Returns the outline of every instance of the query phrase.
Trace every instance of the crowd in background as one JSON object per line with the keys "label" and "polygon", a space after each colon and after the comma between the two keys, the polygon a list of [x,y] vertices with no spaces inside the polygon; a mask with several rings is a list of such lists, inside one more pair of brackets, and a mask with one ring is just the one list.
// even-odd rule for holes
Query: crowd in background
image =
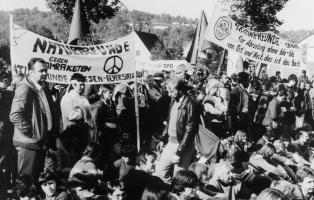
{"label": "crowd in background", "polygon": [[[0,78],[0,199],[22,199],[73,200],[84,199],[139,200],[256,199],[260,200],[277,199],[314,199],[314,139],[312,132],[314,125],[314,88],[304,70],[299,78],[292,73],[287,79],[281,78],[279,70],[274,76],[263,74],[260,78],[246,72],[240,72],[229,77],[223,72],[216,74],[197,68],[190,73],[185,72],[165,71],[154,73],[144,72],[138,83],[124,83],[108,85],[89,85],[82,74],[74,72],[68,85],[47,83],[47,67],[44,59],[34,58],[28,62],[28,75],[12,80],[11,74],[1,70]],[[139,109],[140,150],[137,149],[137,131],[134,99],[136,89]]]}

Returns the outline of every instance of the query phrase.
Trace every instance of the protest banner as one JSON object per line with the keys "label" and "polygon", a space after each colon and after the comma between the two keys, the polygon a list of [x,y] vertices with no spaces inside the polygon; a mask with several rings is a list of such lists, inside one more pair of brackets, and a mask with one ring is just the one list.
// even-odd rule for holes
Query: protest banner
{"label": "protest banner", "polygon": [[182,69],[182,67],[186,67],[188,64],[186,60],[155,60],[157,61],[149,60],[151,61],[145,60],[145,61],[138,59],[136,59],[136,67],[137,71],[142,71],[142,70],[150,72],[159,72],[164,70],[165,71],[177,71]]}
{"label": "protest banner", "polygon": [[134,81],[135,79],[135,57],[134,38],[133,33],[126,36],[110,42],[102,44],[90,46],[75,46],[58,42],[39,35],[27,30],[26,29],[11,22],[10,25],[10,40],[12,71],[22,72],[27,71],[27,64],[32,57],[39,57],[47,61],[48,69],[48,76],[47,81],[55,83],[68,84],[73,73],[77,72],[86,76],[87,84],[104,84]]}
{"label": "protest banner", "polygon": [[290,42],[271,32],[255,32],[249,29],[242,26],[234,21],[217,6],[216,7],[213,12],[212,16],[211,21],[208,27],[205,35],[205,39],[214,43],[228,50],[234,51],[241,55],[245,58],[260,62],[274,66],[300,67],[301,63],[301,53],[300,49],[297,44]]}

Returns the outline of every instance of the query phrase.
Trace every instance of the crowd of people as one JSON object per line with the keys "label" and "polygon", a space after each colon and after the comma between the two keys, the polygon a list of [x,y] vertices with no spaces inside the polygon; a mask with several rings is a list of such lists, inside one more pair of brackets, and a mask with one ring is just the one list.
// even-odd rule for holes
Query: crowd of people
{"label": "crowd of people", "polygon": [[[73,73],[69,84],[65,85],[46,82],[48,70],[45,59],[32,58],[27,65],[28,73],[12,80],[12,76],[4,70],[0,74],[0,199],[21,200],[39,199],[54,200],[89,200],[93,199],[124,200],[175,200],[240,199],[265,200],[282,199],[314,199],[314,138],[311,133],[314,126],[314,89],[304,70],[299,78],[293,74],[286,79],[281,78],[279,70],[274,77],[263,74],[260,78],[246,72],[240,72],[229,77],[224,72],[217,74],[198,69],[192,73],[169,71],[154,73],[144,72],[137,84],[127,83],[96,85],[87,84],[83,74]],[[138,102],[140,138],[138,138],[134,99],[136,93]],[[141,149],[137,149],[139,139]]]}

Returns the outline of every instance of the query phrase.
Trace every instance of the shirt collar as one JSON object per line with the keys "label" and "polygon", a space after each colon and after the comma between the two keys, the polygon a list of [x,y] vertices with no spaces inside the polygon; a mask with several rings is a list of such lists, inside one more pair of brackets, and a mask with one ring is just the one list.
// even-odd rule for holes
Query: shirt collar
{"label": "shirt collar", "polygon": [[30,80],[34,85],[36,89],[36,90],[41,91],[42,90],[42,86],[38,84],[39,83],[32,78],[33,77],[29,77]]}

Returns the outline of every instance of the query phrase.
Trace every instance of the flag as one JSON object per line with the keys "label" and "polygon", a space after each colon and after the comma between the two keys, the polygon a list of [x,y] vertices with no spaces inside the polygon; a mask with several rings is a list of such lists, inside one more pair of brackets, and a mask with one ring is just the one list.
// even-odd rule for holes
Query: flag
{"label": "flag", "polygon": [[70,44],[77,44],[77,40],[85,35],[89,33],[89,23],[87,19],[83,4],[82,0],[76,0],[75,7],[73,13],[72,20],[69,33],[68,42]]}
{"label": "flag", "polygon": [[196,62],[198,54],[206,47],[204,45],[203,47],[204,41],[204,37],[208,24],[204,11],[202,11],[201,17],[196,30],[193,37],[192,43],[186,58],[187,62],[188,62],[193,65],[196,65]]}

